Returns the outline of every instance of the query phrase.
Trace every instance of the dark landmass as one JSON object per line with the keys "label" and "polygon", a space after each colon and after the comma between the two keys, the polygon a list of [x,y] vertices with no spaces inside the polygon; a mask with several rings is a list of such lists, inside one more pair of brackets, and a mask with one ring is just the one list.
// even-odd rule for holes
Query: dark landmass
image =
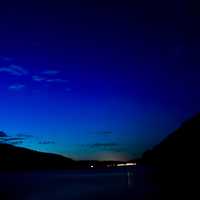
{"label": "dark landmass", "polygon": [[48,153],[45,153],[32,150],[25,148],[18,147],[8,144],[0,144],[0,170],[33,170],[37,169],[41,170],[42,169],[46,170],[55,169],[95,169],[102,168],[115,167],[118,163],[122,163],[124,162],[116,161],[100,161],[90,160],[76,161],[66,157],[60,155]]}
{"label": "dark landmass", "polygon": [[70,168],[74,166],[75,166],[75,162],[71,159],[60,155],[48,153],[44,153],[32,150],[25,148],[18,147],[8,144],[0,144],[0,169],[9,170],[16,170],[21,169],[19,170],[32,169],[61,169]]}
{"label": "dark landmass", "polygon": [[200,124],[200,114],[183,123],[180,128],[179,128],[168,136],[164,141],[157,145],[151,150],[145,152],[139,163],[150,166],[155,168],[155,172],[152,178],[160,187],[160,192],[162,196],[160,199],[178,198],[179,199],[183,197],[187,194],[190,198],[196,194],[195,189],[197,186],[197,175],[199,172],[198,165],[199,167],[199,146]]}
{"label": "dark landmass", "polygon": [[159,144],[155,146],[152,150],[146,151],[143,155],[143,159],[142,159],[145,163],[160,166],[167,166],[180,165],[184,164],[185,165],[193,163],[195,160],[197,152],[197,148],[200,134],[200,114],[198,114],[198,115],[191,119],[183,123],[182,126],[172,133],[163,141]]}

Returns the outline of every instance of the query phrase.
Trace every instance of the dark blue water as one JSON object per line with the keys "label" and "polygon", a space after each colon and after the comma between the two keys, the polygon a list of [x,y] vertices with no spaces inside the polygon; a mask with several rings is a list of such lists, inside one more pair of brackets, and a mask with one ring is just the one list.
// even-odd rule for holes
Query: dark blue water
{"label": "dark blue water", "polygon": [[106,200],[117,199],[131,199],[138,200],[149,199],[148,197],[154,193],[157,187],[147,178],[146,173],[143,169],[134,168],[130,169],[124,168],[122,169],[95,170],[87,171],[89,170],[81,171],[50,171],[46,172],[42,171],[28,172],[0,172],[0,200],[69,200],[79,200],[102,199]]}

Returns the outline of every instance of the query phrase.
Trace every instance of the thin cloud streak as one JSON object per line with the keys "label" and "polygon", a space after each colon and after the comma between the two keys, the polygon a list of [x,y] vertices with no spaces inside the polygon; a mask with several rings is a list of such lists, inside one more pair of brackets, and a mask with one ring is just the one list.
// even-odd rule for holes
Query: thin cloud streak
{"label": "thin cloud streak", "polygon": [[39,82],[54,83],[64,83],[69,82],[69,80],[57,78],[51,79],[44,77],[36,75],[33,75],[32,78],[33,81]]}
{"label": "thin cloud streak", "polygon": [[58,79],[47,79],[46,82],[51,83],[62,83],[69,82],[69,80],[62,79],[56,78]]}
{"label": "thin cloud streak", "polygon": [[55,142],[53,141],[41,141],[37,144],[47,145],[51,144],[55,144]]}
{"label": "thin cloud streak", "polygon": [[10,90],[19,91],[25,88],[25,85],[21,84],[15,84],[11,85],[7,88]]}
{"label": "thin cloud streak", "polygon": [[60,73],[60,71],[58,70],[46,70],[42,72],[42,74],[49,75],[55,75]]}
{"label": "thin cloud streak", "polygon": [[27,75],[28,73],[29,72],[22,67],[17,65],[10,65],[5,67],[0,67],[0,72],[3,73],[1,72],[7,73],[11,75],[20,76]]}
{"label": "thin cloud streak", "polygon": [[25,138],[21,137],[12,137],[11,135],[11,137],[6,134],[7,133],[2,132],[0,133],[4,133],[4,136],[2,137],[0,137],[0,144],[10,144],[14,145],[21,144],[24,142]]}
{"label": "thin cloud streak", "polygon": [[[32,135],[20,133],[15,135],[16,136],[11,136],[6,133],[7,132],[1,131],[0,132],[0,144],[6,144],[17,145],[22,144],[27,141],[31,140],[35,140],[34,136]],[[55,141],[49,140],[44,140],[42,141],[38,141],[38,144],[45,145],[51,145],[55,144]]]}
{"label": "thin cloud streak", "polygon": [[116,148],[120,146],[119,144],[115,143],[93,143],[95,144],[90,144],[86,145],[87,147],[92,148]]}
{"label": "thin cloud streak", "polygon": [[3,139],[5,140],[3,141],[7,142],[12,141],[16,141],[20,140],[20,141],[25,139],[21,137],[8,137]]}
{"label": "thin cloud streak", "polygon": [[0,138],[3,138],[8,136],[7,133],[3,132],[5,131],[0,131]]}
{"label": "thin cloud streak", "polygon": [[115,143],[96,143],[89,146],[92,147],[114,147],[119,145]]}
{"label": "thin cloud streak", "polygon": [[17,65],[11,65],[9,66],[12,70],[13,69],[17,71],[23,75],[27,75],[28,73],[29,72],[22,67]]}
{"label": "thin cloud streak", "polygon": [[33,138],[34,136],[33,135],[25,134],[21,133],[23,134],[20,133],[15,136],[19,137],[28,138]]}
{"label": "thin cloud streak", "polygon": [[112,135],[114,133],[111,131],[97,131],[96,134],[98,135],[102,135],[107,136],[108,135]]}
{"label": "thin cloud streak", "polygon": [[40,76],[35,75],[33,76],[32,77],[33,82],[34,81],[39,82],[45,81],[45,78]]}
{"label": "thin cloud streak", "polygon": [[22,74],[10,68],[6,67],[1,67],[0,70],[0,72],[4,72],[8,73],[12,75],[18,76],[22,76],[20,75]]}

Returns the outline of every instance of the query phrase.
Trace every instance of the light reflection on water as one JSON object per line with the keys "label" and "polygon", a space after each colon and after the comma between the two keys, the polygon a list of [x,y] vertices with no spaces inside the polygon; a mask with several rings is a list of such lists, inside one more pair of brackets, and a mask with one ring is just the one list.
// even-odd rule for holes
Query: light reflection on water
{"label": "light reflection on water", "polygon": [[103,170],[79,171],[74,171],[34,172],[18,172],[20,173],[12,172],[0,173],[0,199],[3,200],[49,200],[76,200],[105,199],[103,200],[112,199],[122,199],[122,198],[139,200],[145,197],[142,197],[146,190],[151,190],[152,186],[145,182],[144,179],[142,170],[138,170],[134,168],[124,169]]}

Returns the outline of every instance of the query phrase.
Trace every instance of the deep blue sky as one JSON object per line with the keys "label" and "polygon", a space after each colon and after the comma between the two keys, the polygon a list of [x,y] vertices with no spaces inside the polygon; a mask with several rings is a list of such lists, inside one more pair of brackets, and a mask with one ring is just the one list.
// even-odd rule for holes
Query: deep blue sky
{"label": "deep blue sky", "polygon": [[132,1],[56,1],[39,1],[4,1],[0,7],[0,129],[7,134],[6,141],[18,145],[44,151],[59,153],[77,159],[127,159],[137,157],[144,151],[157,143],[173,130],[178,127],[183,120],[191,116],[200,110],[200,91],[199,44],[198,11],[185,1],[172,0],[166,1],[140,1],[136,3]]}

